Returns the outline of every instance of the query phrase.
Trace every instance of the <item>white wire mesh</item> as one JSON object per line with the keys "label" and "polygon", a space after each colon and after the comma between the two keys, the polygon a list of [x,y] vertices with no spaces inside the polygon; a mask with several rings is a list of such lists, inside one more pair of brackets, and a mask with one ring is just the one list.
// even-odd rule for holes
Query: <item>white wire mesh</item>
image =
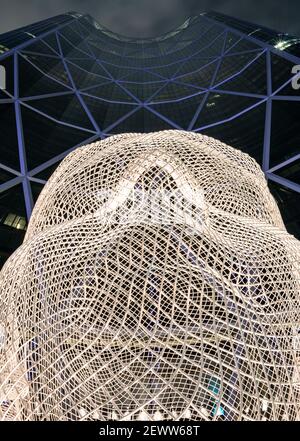
{"label": "white wire mesh", "polygon": [[27,420],[193,419],[198,420],[299,420],[300,395],[299,294],[300,243],[286,232],[279,212],[259,167],[248,155],[200,134],[172,130],[147,134],[123,134],[77,149],[62,162],[41,193],[31,219],[24,243],[6,263],[1,273],[0,344],[0,406],[2,419]]}

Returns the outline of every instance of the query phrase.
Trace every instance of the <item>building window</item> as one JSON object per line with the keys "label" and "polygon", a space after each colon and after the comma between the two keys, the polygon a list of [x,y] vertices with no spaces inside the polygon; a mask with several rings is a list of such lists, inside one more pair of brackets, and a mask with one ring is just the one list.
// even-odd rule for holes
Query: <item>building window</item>
{"label": "building window", "polygon": [[6,217],[3,223],[8,226],[21,230],[26,230],[27,224],[26,220],[25,218],[12,213],[9,213]]}

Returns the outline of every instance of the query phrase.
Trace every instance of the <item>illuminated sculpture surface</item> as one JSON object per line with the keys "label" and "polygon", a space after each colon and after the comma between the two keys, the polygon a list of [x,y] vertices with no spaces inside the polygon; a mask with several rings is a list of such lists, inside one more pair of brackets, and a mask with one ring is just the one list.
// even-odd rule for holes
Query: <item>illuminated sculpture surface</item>
{"label": "illuminated sculpture surface", "polygon": [[34,210],[24,243],[7,262],[1,273],[0,336],[0,408],[2,419],[30,420],[125,419],[272,420],[298,420],[300,407],[299,281],[300,243],[287,233],[260,167],[248,155],[200,134],[173,130],[146,134],[123,134],[78,149],[65,158],[42,191]]}

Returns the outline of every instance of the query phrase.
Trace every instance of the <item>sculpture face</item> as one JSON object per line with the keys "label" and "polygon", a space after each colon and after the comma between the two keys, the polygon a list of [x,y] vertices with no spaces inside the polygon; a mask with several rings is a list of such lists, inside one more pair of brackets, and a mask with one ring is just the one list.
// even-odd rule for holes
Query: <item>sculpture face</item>
{"label": "sculpture face", "polygon": [[294,420],[299,418],[300,384],[299,366],[300,346],[297,342],[299,323],[299,242],[287,233],[263,175],[256,163],[248,156],[206,136],[178,131],[166,131],[150,134],[131,134],[116,136],[76,150],[63,161],[45,187],[35,207],[24,243],[7,262],[1,274],[0,334],[1,338],[0,399],[3,419],[153,419],[185,417],[195,419],[283,419]]}

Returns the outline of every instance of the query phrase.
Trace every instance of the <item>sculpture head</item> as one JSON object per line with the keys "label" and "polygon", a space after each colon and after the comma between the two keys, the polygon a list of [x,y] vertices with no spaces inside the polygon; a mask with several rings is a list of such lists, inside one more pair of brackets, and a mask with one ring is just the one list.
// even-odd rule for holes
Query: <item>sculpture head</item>
{"label": "sculpture head", "polygon": [[147,134],[123,134],[78,149],[64,159],[44,188],[35,207],[23,245],[9,259],[2,270],[0,284],[1,293],[0,324],[1,341],[0,396],[3,419],[155,419],[168,418],[217,419],[220,415],[227,420],[253,419],[299,419],[300,384],[298,332],[300,327],[299,278],[300,243],[287,233],[260,167],[247,155],[206,136],[174,130]]}

